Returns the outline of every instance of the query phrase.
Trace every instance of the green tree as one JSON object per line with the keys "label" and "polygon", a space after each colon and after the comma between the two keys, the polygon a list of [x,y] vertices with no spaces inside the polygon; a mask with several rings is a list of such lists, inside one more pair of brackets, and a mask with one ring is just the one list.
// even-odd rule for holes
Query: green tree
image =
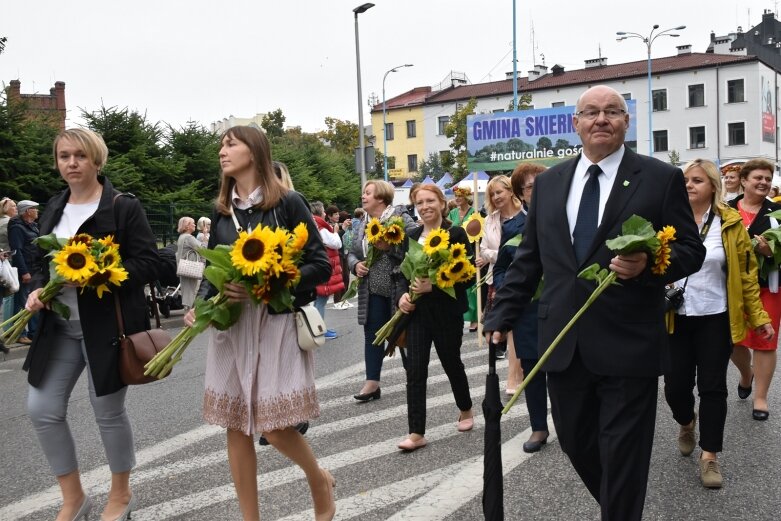
{"label": "green tree", "polygon": [[537,145],[536,145],[538,149],[552,149],[553,143],[548,137],[544,136],[538,139]]}
{"label": "green tree", "polygon": [[319,137],[327,141],[338,152],[354,156],[355,150],[359,145],[358,125],[352,122],[331,117],[326,117],[324,121],[327,129],[318,133]]}
{"label": "green tree", "polygon": [[674,149],[669,152],[668,156],[670,164],[674,166],[678,166],[680,163],[680,157],[678,152]]}
{"label": "green tree", "polygon": [[60,177],[53,168],[52,143],[58,129],[58,122],[44,116],[30,118],[26,113],[26,105],[23,101],[9,103],[4,92],[0,91],[0,195],[10,197],[16,200],[29,198],[43,203],[50,198],[53,193],[64,185]]}
{"label": "green tree", "polygon": [[[518,98],[518,111],[527,110],[531,107],[532,99],[532,95],[529,93],[521,93]],[[508,106],[508,111],[513,111],[514,109],[513,104],[513,100],[511,99]]]}
{"label": "green tree", "polygon": [[427,176],[429,176],[437,182],[443,176],[446,171],[441,162],[440,154],[436,153],[430,153],[428,157],[419,164],[419,174],[422,180]]}
{"label": "green tree", "polygon": [[274,111],[266,114],[262,119],[261,126],[269,138],[274,138],[281,137],[284,133],[284,123],[286,119],[280,107]]}
{"label": "green tree", "polygon": [[467,124],[466,126],[467,116],[474,114],[477,103],[476,98],[471,98],[462,108],[456,111],[449,121],[445,128],[445,136],[452,139],[450,147],[453,153],[455,161],[452,172],[454,183],[458,182],[466,176],[467,172]]}

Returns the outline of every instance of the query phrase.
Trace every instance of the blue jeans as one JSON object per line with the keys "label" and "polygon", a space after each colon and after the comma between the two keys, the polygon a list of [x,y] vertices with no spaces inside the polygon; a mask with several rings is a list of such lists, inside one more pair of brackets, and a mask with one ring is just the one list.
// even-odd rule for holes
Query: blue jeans
{"label": "blue jeans", "polygon": [[[20,283],[20,287],[18,292],[14,296],[14,315],[26,307],[25,306],[32,287],[32,283]],[[38,318],[38,313],[34,313],[31,317],[26,327],[26,331],[23,332],[21,336],[24,337],[33,338],[37,330]]]}
{"label": "blue jeans", "polygon": [[318,311],[323,319],[325,321],[325,307],[328,300],[328,296],[317,296],[314,302],[314,306]]}

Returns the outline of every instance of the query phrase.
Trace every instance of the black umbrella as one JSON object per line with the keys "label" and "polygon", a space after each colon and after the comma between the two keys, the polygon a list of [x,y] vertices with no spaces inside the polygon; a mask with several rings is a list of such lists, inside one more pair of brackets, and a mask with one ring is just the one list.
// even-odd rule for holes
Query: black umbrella
{"label": "black umbrella", "polygon": [[485,421],[483,495],[482,500],[484,517],[488,521],[504,520],[503,499],[503,477],[501,447],[501,432],[500,423],[502,407],[500,396],[498,375],[496,373],[496,365],[495,358],[497,346],[490,340],[489,345],[489,370],[486,380],[486,391],[482,406]]}

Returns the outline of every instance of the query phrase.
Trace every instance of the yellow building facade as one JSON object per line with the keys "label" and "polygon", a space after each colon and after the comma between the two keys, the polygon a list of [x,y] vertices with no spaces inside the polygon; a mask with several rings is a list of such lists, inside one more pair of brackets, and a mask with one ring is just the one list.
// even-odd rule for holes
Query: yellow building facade
{"label": "yellow building facade", "polygon": [[383,107],[382,103],[375,105],[371,113],[372,131],[375,137],[375,148],[385,154],[384,146],[387,146],[388,167],[388,180],[401,179],[406,179],[417,176],[421,164],[425,159],[425,135],[423,113],[423,103],[426,97],[431,91],[430,87],[415,89],[386,101],[386,121],[388,133],[384,136],[383,121]]}

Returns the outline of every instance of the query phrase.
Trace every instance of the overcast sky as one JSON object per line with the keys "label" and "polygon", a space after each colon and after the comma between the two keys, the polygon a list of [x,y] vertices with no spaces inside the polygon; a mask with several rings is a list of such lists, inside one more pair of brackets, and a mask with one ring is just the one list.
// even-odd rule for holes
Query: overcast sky
{"label": "overcast sky", "polygon": [[[146,111],[149,119],[180,126],[190,119],[207,125],[230,115],[244,117],[281,108],[289,125],[300,125],[306,132],[322,129],[325,116],[356,121],[358,111],[353,10],[362,0],[207,0],[134,0],[126,2],[107,0],[4,0],[0,13],[0,35],[8,38],[5,52],[0,55],[0,83],[20,79],[23,93],[47,93],[56,81],[65,81],[69,127],[80,124],[80,109],[97,110],[102,104]],[[413,87],[437,84],[452,70],[466,73],[473,83],[503,79],[512,68],[512,0],[374,0],[375,6],[359,16],[364,119],[369,122],[368,98],[374,93],[381,99],[383,73],[404,62],[415,65],[388,76],[385,95],[389,98]],[[649,33],[654,23],[664,29],[686,24],[680,38],[659,38],[653,45],[653,57],[674,55],[676,45],[691,44],[694,52],[705,52],[711,30],[722,36],[742,26],[744,30],[760,22],[763,9],[776,10],[775,2],[748,0],[662,0],[635,2],[598,0],[557,2],[517,0],[517,46],[520,71],[526,71],[544,55],[547,66],[559,63],[568,70],[582,68],[586,59],[606,56],[609,64],[646,59],[646,47],[641,40],[616,41],[616,30]],[[530,44],[533,24],[536,47]]]}

